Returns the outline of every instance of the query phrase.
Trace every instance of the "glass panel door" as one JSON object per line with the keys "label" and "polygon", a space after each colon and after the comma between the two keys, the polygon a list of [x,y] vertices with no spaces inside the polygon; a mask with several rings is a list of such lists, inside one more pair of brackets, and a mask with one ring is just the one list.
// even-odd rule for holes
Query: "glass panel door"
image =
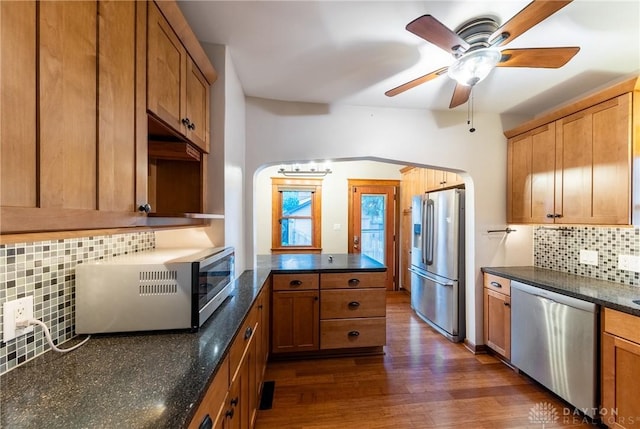
{"label": "glass panel door", "polygon": [[386,263],[385,244],[385,216],[387,203],[386,202],[386,195],[382,194],[361,194],[361,253],[366,255],[379,262],[384,264]]}

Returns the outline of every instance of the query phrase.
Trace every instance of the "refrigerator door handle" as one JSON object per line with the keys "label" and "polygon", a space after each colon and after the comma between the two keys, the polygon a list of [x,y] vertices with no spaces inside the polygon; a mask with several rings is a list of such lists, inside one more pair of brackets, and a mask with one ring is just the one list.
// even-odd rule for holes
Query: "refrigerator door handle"
{"label": "refrigerator door handle", "polygon": [[409,267],[409,271],[421,277],[439,285],[447,287],[452,287],[455,285],[452,283],[444,283],[431,277],[424,275],[423,273]]}
{"label": "refrigerator door handle", "polygon": [[433,265],[434,251],[434,221],[434,204],[433,200],[429,199],[426,202],[426,241],[426,265]]}
{"label": "refrigerator door handle", "polygon": [[421,210],[422,208],[421,217],[421,244],[420,242],[421,248],[421,262],[426,265],[427,261],[426,246],[427,234],[426,227],[427,221],[427,217],[426,200],[422,199],[421,204]]}

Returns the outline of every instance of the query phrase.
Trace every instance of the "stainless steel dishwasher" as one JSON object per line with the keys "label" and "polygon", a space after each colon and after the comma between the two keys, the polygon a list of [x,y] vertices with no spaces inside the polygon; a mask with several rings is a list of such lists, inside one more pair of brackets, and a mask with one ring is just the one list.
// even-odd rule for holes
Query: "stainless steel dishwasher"
{"label": "stainless steel dishwasher", "polygon": [[549,291],[516,281],[511,281],[511,327],[512,363],[517,368],[549,389],[588,416],[595,417],[597,410],[596,384],[597,378],[597,306],[591,303]]}

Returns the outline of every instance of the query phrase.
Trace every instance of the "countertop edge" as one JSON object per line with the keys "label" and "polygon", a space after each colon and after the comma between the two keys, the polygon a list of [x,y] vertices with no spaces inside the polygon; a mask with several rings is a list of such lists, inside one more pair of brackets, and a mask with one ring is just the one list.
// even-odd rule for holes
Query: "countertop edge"
{"label": "countertop edge", "polygon": [[512,280],[518,281],[529,284],[536,287],[593,303],[603,307],[612,309],[636,316],[640,316],[640,305],[636,308],[620,303],[603,298],[582,293],[543,281],[514,271],[523,271],[527,270],[536,273],[547,274],[550,276],[560,277],[567,281],[576,282],[584,282],[598,285],[604,288],[608,287],[612,289],[627,291],[633,288],[637,289],[637,298],[640,299],[640,288],[624,284],[598,279],[543,268],[528,266],[514,266],[510,267],[482,267],[481,272],[496,275]]}

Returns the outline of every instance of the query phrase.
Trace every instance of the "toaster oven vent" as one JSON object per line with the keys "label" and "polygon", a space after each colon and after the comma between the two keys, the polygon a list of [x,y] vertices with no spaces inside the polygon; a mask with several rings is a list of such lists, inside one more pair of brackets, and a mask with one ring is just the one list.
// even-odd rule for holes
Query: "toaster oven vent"
{"label": "toaster oven vent", "polygon": [[154,271],[141,271],[139,274],[139,292],[140,296],[148,296],[173,295],[178,293],[177,274],[177,270],[158,270]]}
{"label": "toaster oven vent", "polygon": [[140,296],[149,296],[168,295],[172,295],[177,294],[177,284],[159,283],[153,284],[139,284],[139,292]]}
{"label": "toaster oven vent", "polygon": [[177,270],[165,270],[163,271],[143,271],[139,273],[139,277],[140,281],[156,281],[177,280]]}

